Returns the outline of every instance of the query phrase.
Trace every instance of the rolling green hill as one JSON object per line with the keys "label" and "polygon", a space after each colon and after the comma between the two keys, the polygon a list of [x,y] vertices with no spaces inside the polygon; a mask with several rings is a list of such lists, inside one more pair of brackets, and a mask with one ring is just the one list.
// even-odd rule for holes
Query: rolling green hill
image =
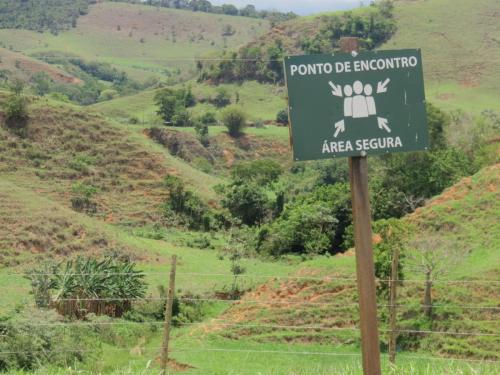
{"label": "rolling green hill", "polygon": [[[0,90],[0,339],[4,322],[16,320],[21,310],[34,308],[29,282],[21,276],[46,260],[63,261],[82,255],[122,254],[131,257],[145,273],[151,299],[164,309],[157,286],[166,284],[171,254],[179,255],[176,293],[191,299],[188,309],[204,308],[201,317],[181,316],[171,335],[175,373],[207,375],[233,374],[298,375],[361,374],[360,347],[354,251],[333,255],[305,251],[276,258],[267,257],[253,244],[274,226],[247,227],[236,224],[238,219],[221,210],[219,226],[204,232],[191,230],[169,210],[166,176],[180,177],[181,186],[202,199],[193,201],[219,210],[226,195],[217,186],[229,181],[231,168],[239,161],[274,159],[284,170],[283,178],[271,183],[284,190],[282,205],[292,204],[322,185],[342,184],[347,178],[347,161],[291,164],[288,129],[269,124],[287,104],[284,86],[250,81],[217,85],[197,82],[195,59],[221,50],[234,51],[245,45],[265,49],[279,40],[292,52],[302,52],[301,37],[313,38],[327,21],[323,15],[298,18],[269,29],[269,21],[106,1],[91,5],[89,14],[78,18],[76,28],[53,34],[17,29],[0,29],[0,69],[12,70],[14,76],[28,80],[33,72],[44,71],[56,81],[84,85],[58,65],[35,59],[53,54],[109,63],[143,83],[153,76],[161,83],[138,93],[86,106],[64,103],[52,98],[27,95],[29,118],[26,137],[17,136],[4,125],[7,93]],[[391,367],[386,357],[387,300],[379,299],[384,374],[497,374],[498,363],[448,361],[443,358],[498,361],[500,357],[498,296],[500,225],[500,165],[496,163],[464,179],[401,220],[413,227],[412,239],[427,239],[436,235],[462,252],[433,286],[434,319],[423,316],[424,274],[408,266],[400,291],[398,323],[399,329],[441,332],[437,334],[401,332],[397,368]],[[381,48],[423,48],[428,98],[444,108],[476,113],[486,109],[500,110],[498,0],[398,0],[394,11],[398,30]],[[119,375],[158,373],[158,350],[161,344],[161,317],[135,330],[126,325],[146,324],[142,313],[150,307],[134,303],[132,314],[124,319],[93,317],[81,324],[57,316],[58,324],[64,321],[87,339],[84,329],[100,332],[99,341],[92,344],[102,351],[85,357],[85,361],[41,368],[37,374],[63,374],[69,371]],[[220,124],[209,127],[208,144],[201,145],[194,128],[165,128],[156,113],[154,94],[169,83],[176,88],[190,86],[198,103],[189,110],[195,118],[206,112],[221,113],[209,101],[221,87],[246,110],[253,125],[241,137],[231,138]],[[463,158],[433,160],[432,167],[450,171],[445,163],[469,162],[464,154],[472,153],[478,166],[498,161],[497,116],[475,120],[467,116],[449,125],[441,112],[436,121],[448,124],[443,133],[458,150],[464,145]],[[284,216],[270,184],[261,190],[273,198],[256,202],[269,207],[268,221]],[[371,178],[389,165],[373,158],[370,163]],[[95,322],[118,324],[116,330],[91,325]],[[236,31],[231,37],[221,35],[228,24]],[[14,375],[34,373],[28,369],[7,373]],[[238,301],[229,291],[238,284]],[[369,13],[374,9],[366,7],[352,14]],[[32,320],[47,324],[37,314]],[[488,137],[476,134],[486,128]],[[98,81],[109,88],[115,83]],[[465,336],[459,332],[485,334]],[[258,191],[260,181],[250,186]]]}
{"label": "rolling green hill", "polygon": [[[265,32],[269,26],[269,21],[249,18],[161,8],[132,4],[109,2],[102,2],[90,7],[89,14],[78,19],[77,27],[54,35],[47,32],[41,33],[26,30],[10,29],[0,30],[0,39],[4,45],[28,55],[64,53],[77,56],[92,61],[107,62],[120,69],[125,71],[134,79],[143,81],[152,76],[163,76],[167,74],[178,74],[173,71],[178,68],[184,71],[195,71],[194,58],[209,52],[226,48],[232,49],[253,39]],[[224,27],[229,24],[234,31],[234,35],[223,36]]]}
{"label": "rolling green hill", "polygon": [[498,67],[500,63],[500,29],[498,25],[499,12],[498,1],[494,0],[475,1],[471,0],[458,1],[448,0],[400,0],[395,2],[395,15],[398,25],[397,33],[381,48],[391,49],[404,48],[421,48],[423,53],[428,99],[446,109],[459,109],[476,112],[488,109],[500,110],[500,71]]}

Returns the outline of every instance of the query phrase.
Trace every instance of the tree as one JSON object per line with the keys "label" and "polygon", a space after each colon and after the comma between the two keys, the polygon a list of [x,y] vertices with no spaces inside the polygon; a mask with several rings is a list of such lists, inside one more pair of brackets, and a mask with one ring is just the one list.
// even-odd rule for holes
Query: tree
{"label": "tree", "polygon": [[249,17],[256,18],[258,15],[256,8],[254,5],[249,4],[240,10],[240,15],[245,17]]}
{"label": "tree", "polygon": [[27,108],[27,101],[23,94],[24,85],[23,81],[17,80],[10,85],[11,94],[7,98],[5,105],[5,125],[14,133],[19,136],[24,137],[26,134],[26,128],[29,118]]}
{"label": "tree", "polygon": [[231,15],[238,15],[238,8],[235,6],[231,4],[223,4],[222,7],[222,11],[224,14]]}
{"label": "tree", "polygon": [[209,130],[207,125],[202,122],[196,122],[195,125],[195,131],[197,135],[198,139],[203,146],[208,147],[209,143]]}
{"label": "tree", "polygon": [[351,214],[349,189],[347,184],[334,184],[336,185],[321,186],[309,193],[298,197],[286,205],[281,215],[271,223],[263,226],[259,232],[259,242],[257,247],[260,252],[277,256],[286,253],[314,254],[327,252],[334,253],[340,250],[347,229],[351,223]]}
{"label": "tree", "polygon": [[178,100],[173,90],[167,88],[162,90],[161,90],[156,93],[154,98],[155,104],[159,107],[157,113],[161,116],[165,123],[171,123],[177,107]]}
{"label": "tree", "polygon": [[397,280],[402,280],[404,275],[404,269],[403,265],[404,255],[404,251],[406,244],[406,239],[409,233],[409,229],[405,223],[400,220],[392,218],[393,219],[381,220],[374,223],[374,233],[380,236],[380,241],[374,247],[374,251],[375,273],[376,277],[383,281],[378,284],[377,291],[380,296],[387,297],[390,285],[386,280],[391,280],[393,276],[391,273],[391,267],[394,254],[399,251],[399,262]]}
{"label": "tree", "polygon": [[210,230],[210,213],[209,209],[203,201],[193,192],[185,190],[183,182],[180,178],[171,175],[166,177],[164,181],[164,184],[169,194],[169,198],[165,203],[163,207],[163,214],[165,218],[180,222],[182,224],[186,224],[192,229],[197,229]]}
{"label": "tree", "polygon": [[246,113],[244,112],[242,108],[236,105],[228,107],[223,111],[221,116],[223,124],[227,127],[229,135],[232,137],[237,137],[241,135],[243,130],[246,125],[247,117]]}
{"label": "tree", "polygon": [[45,96],[50,90],[50,85],[51,81],[49,76],[44,72],[37,72],[37,73],[33,75],[32,79],[36,93],[40,96]]}
{"label": "tree", "polygon": [[262,187],[254,183],[237,184],[239,183],[224,187],[223,191],[225,195],[221,202],[223,207],[228,209],[233,216],[241,220],[243,224],[251,226],[261,224],[269,211],[269,201],[265,191],[264,191]]}
{"label": "tree", "polygon": [[192,121],[190,115],[186,108],[195,104],[196,102],[190,87],[187,89],[174,90],[170,88],[163,89],[157,92],[154,98],[155,102],[158,108],[157,114],[161,116],[165,123],[175,126],[192,126]]}
{"label": "tree", "polygon": [[463,261],[469,251],[462,245],[444,238],[443,235],[436,232],[422,236],[412,241],[407,263],[409,268],[425,276],[424,286],[423,311],[427,318],[432,319],[432,288],[435,281],[444,276],[451,271],[452,267],[457,265]]}

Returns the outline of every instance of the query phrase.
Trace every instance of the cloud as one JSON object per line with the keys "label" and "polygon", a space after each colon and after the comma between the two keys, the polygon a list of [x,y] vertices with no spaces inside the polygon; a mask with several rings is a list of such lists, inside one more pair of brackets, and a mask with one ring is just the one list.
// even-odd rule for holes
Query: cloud
{"label": "cloud", "polygon": [[[212,3],[217,4],[230,3],[240,7],[249,4],[253,4],[259,9],[276,9],[282,11],[292,11],[304,15],[319,12],[340,10],[343,9],[350,9],[356,7],[360,4],[360,0],[271,0],[273,1],[265,0],[212,0]],[[368,0],[363,2],[367,4]]]}

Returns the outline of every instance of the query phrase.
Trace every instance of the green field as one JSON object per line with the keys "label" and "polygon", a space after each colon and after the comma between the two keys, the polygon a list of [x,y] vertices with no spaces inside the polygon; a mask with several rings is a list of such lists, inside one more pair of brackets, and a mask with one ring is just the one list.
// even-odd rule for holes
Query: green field
{"label": "green field", "polygon": [[422,0],[412,1],[396,1],[395,14],[398,24],[398,31],[382,48],[387,49],[410,48],[422,48],[428,99],[447,109],[460,109],[477,113],[489,108],[499,112],[500,94],[500,73],[498,66],[500,59],[500,34],[496,14],[498,7],[498,2],[494,0],[470,1],[437,0],[427,1]]}
{"label": "green field", "polygon": [[[207,99],[216,95],[219,88],[226,89],[234,104],[237,96],[240,104],[248,115],[250,120],[255,121],[274,121],[278,112],[286,107],[285,94],[284,88],[277,86],[266,84],[260,84],[256,82],[245,82],[241,85],[231,84],[226,84],[218,86],[213,86],[205,84],[199,84],[195,82],[188,82],[184,87],[191,86],[194,95],[199,99]],[[159,121],[156,114],[157,109],[154,100],[155,90],[144,91],[136,95],[119,98],[106,102],[96,104],[89,107],[97,112],[122,121],[128,121],[131,117],[135,117],[141,122],[148,124],[154,123]],[[207,111],[211,111],[218,114],[221,111],[211,104],[207,103],[197,104],[190,112],[196,117]]]}
{"label": "green field", "polygon": [[[166,71],[178,68],[194,72],[194,58],[202,56],[207,53],[225,48],[234,48],[249,41],[265,32],[269,26],[268,21],[241,17],[236,17],[178,10],[111,2],[104,2],[91,7],[88,15],[79,18],[77,28],[56,35],[23,30],[0,30],[0,39],[4,45],[28,55],[39,53],[64,53],[79,56],[90,61],[107,62],[126,72],[134,79],[142,81],[152,76],[164,76]],[[236,33],[225,38],[222,34],[225,25],[231,25]]]}

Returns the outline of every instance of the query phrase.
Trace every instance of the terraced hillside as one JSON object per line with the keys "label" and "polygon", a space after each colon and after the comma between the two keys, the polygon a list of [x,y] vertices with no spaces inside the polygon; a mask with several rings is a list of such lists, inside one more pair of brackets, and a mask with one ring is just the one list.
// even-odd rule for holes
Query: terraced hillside
{"label": "terraced hillside", "polygon": [[[497,164],[461,181],[403,220],[416,225],[416,236],[425,238],[437,234],[459,246],[467,249],[465,257],[452,265],[445,277],[438,279],[435,283],[433,294],[435,309],[432,322],[423,319],[422,303],[424,282],[423,276],[409,268],[404,278],[410,280],[402,284],[398,304],[398,328],[403,331],[399,338],[401,349],[426,351],[443,356],[485,358],[498,360],[498,340],[492,337],[500,328],[496,297],[497,283],[480,282],[474,284],[474,280],[498,280],[500,273],[500,256],[497,250],[500,239],[500,224],[497,219],[500,212],[500,165]],[[305,343],[328,344],[335,343],[344,345],[359,344],[359,337],[356,328],[359,322],[355,281],[353,251],[332,260],[306,264],[290,278],[274,278],[244,296],[241,301],[205,327],[204,331],[225,339],[236,340],[243,338],[260,343]],[[387,301],[379,299],[381,331],[387,330]],[[423,330],[447,332],[443,334],[419,334],[419,341],[411,330]],[[452,334],[455,332],[484,333],[484,336]],[[388,336],[382,332],[382,341],[386,342]]]}

